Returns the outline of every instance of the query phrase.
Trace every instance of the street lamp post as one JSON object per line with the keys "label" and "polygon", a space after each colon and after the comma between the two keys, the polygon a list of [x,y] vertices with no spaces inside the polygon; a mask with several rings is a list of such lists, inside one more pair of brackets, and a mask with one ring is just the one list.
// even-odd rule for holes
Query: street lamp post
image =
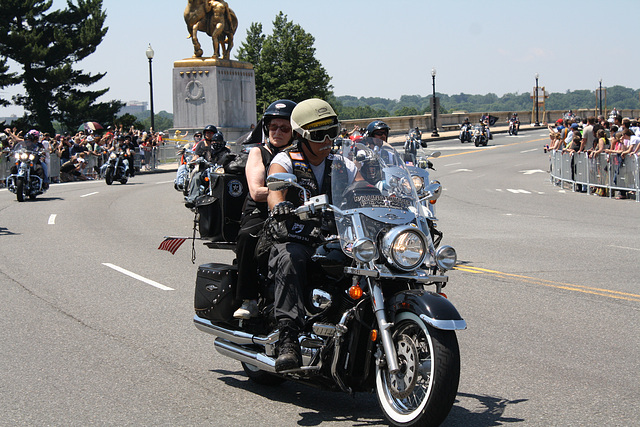
{"label": "street lamp post", "polygon": [[155,132],[154,115],[153,89],[152,74],[152,62],[154,55],[154,51],[150,44],[149,45],[146,51],[146,55],[149,61],[149,74],[150,96],[150,101],[151,129]]}
{"label": "street lamp post", "polygon": [[535,96],[534,94],[535,100],[535,126],[540,126],[539,119],[539,112],[538,91],[538,84],[539,74],[535,72],[535,78],[536,82],[535,89]]}
{"label": "street lamp post", "polygon": [[435,83],[436,69],[432,68],[431,72],[432,78],[433,95],[432,102],[432,125],[433,131],[431,135],[433,137],[439,137],[437,129],[437,103],[436,98]]}
{"label": "street lamp post", "polygon": [[600,78],[599,81],[599,114],[602,115],[603,115],[602,104],[602,78]]}

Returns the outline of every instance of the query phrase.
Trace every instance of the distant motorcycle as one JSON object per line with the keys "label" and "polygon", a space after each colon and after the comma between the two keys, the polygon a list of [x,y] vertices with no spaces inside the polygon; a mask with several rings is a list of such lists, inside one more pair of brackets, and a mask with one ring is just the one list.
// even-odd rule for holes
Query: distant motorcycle
{"label": "distant motorcycle", "polygon": [[513,136],[517,135],[519,130],[519,121],[516,121],[510,120],[509,123],[508,135]]}
{"label": "distant motorcycle", "polygon": [[122,184],[126,184],[128,180],[127,173],[128,172],[126,164],[124,162],[124,154],[121,150],[117,152],[113,152],[109,155],[109,159],[106,167],[105,174],[104,178],[107,185],[111,185],[114,181],[118,181]]}
{"label": "distant motorcycle", "polygon": [[179,153],[180,155],[180,165],[176,174],[176,177],[174,181],[174,187],[177,191],[181,191],[185,196],[188,194],[190,171],[191,172],[193,166],[189,165],[194,154],[193,150],[182,148]]}
{"label": "distant motorcycle", "polygon": [[461,126],[459,137],[458,137],[461,143],[467,142],[471,142],[472,136],[472,127],[470,123],[464,124],[464,122]]}
{"label": "distant motorcycle", "polygon": [[476,147],[481,146],[486,146],[488,142],[488,139],[485,126],[481,124],[474,125],[473,134],[471,140],[474,143]]}
{"label": "distant motorcycle", "polygon": [[416,165],[418,158],[418,147],[427,148],[427,142],[422,140],[422,135],[414,130],[412,130],[407,134],[404,146],[404,161],[410,164]]}
{"label": "distant motorcycle", "polygon": [[27,197],[32,200],[36,198],[37,195],[42,194],[46,191],[43,187],[43,180],[35,172],[35,168],[41,155],[40,151],[32,151],[21,148],[13,153],[17,169],[17,173],[9,175],[7,179],[7,184],[8,190],[16,195],[18,201],[21,202]]}

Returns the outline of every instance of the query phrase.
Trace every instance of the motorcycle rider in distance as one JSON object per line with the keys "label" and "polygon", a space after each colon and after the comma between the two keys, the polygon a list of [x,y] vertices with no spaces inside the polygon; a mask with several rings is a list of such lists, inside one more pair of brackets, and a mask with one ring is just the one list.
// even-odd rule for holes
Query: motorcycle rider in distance
{"label": "motorcycle rider in distance", "polygon": [[491,119],[489,113],[486,113],[481,117],[480,122],[483,126],[483,130],[486,130],[486,134],[488,139],[490,140],[492,139],[492,135],[490,131],[490,125]]}
{"label": "motorcycle rider in distance", "polygon": [[293,140],[293,135],[290,121],[291,113],[297,104],[289,100],[284,99],[273,102],[265,111],[262,120],[264,133],[267,137],[262,145],[252,148],[248,156],[245,171],[249,193],[246,199],[239,232],[237,238],[236,253],[238,265],[237,290],[236,298],[243,301],[241,306],[233,314],[233,318],[244,319],[255,317],[258,313],[257,301],[258,295],[257,283],[258,279],[254,253],[258,240],[258,234],[269,214],[267,202],[268,189],[265,182],[267,169],[273,157],[291,144]]}
{"label": "motorcycle rider in distance", "polygon": [[[13,140],[14,144],[12,148],[13,151],[23,148],[29,151],[41,152],[45,149],[43,144],[40,141],[40,132],[32,128],[25,136],[22,140],[16,135],[9,133],[9,137]],[[34,173],[42,179],[42,186],[44,190],[49,188],[48,172],[46,169],[46,164],[42,162],[39,154],[34,160]],[[10,174],[18,174],[18,168],[14,164],[10,169]]]}
{"label": "motorcycle rider in distance", "polygon": [[[274,243],[271,249],[269,261],[269,277],[274,280],[275,288],[274,310],[280,335],[277,348],[278,356],[275,363],[275,371],[280,372],[298,368],[301,363],[300,347],[297,334],[304,325],[305,309],[303,298],[304,290],[307,286],[308,268],[315,250],[313,241],[319,230],[315,222],[300,221],[292,214],[294,209],[303,203],[301,192],[296,189],[269,192],[267,200],[273,218],[278,221],[290,219],[296,222],[292,227],[304,227],[303,232],[294,234],[299,238],[294,242],[291,233]],[[269,174],[288,172],[295,174],[298,179],[298,183],[307,189],[311,196],[325,194],[331,187],[331,166],[336,155],[331,154],[332,144],[339,134],[340,127],[337,116],[332,107],[325,101],[318,99],[308,99],[299,103],[293,110],[291,116],[291,125],[297,139],[296,149],[286,150],[275,156],[269,169]],[[356,165],[344,158],[347,167],[345,171],[345,187],[353,181],[357,173]]]}
{"label": "motorcycle rider in distance", "polygon": [[[194,155],[191,161],[192,163],[201,157],[211,164],[225,165],[223,164],[231,160],[228,155],[231,151],[226,145],[223,134],[213,125],[207,125],[203,131],[204,138],[196,146],[194,150]],[[201,194],[200,186],[205,183],[201,181],[202,173],[206,170],[206,166],[201,164],[194,168],[190,178],[188,196],[185,197],[185,206],[191,208],[195,206],[195,201]]]}
{"label": "motorcycle rider in distance", "polygon": [[125,135],[124,140],[119,144],[119,148],[123,151],[124,157],[124,162],[127,168],[128,173],[130,177],[134,177],[135,171],[135,165],[134,161],[135,155],[135,147],[131,139],[131,135]]}
{"label": "motorcycle rider in distance", "polygon": [[513,127],[515,128],[516,132],[520,130],[519,129],[520,123],[518,118],[518,114],[514,112],[509,120],[509,123],[513,123]]}

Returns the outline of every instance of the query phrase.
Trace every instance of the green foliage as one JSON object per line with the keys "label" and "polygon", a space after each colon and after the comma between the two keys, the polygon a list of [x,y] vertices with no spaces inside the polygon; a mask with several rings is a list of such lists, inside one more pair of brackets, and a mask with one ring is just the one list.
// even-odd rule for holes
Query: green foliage
{"label": "green foliage", "polygon": [[297,102],[314,97],[327,99],[331,93],[330,77],[315,56],[314,37],[304,31],[303,27],[288,20],[286,15],[280,12],[273,22],[273,33],[266,36],[262,34],[262,26],[258,23],[252,23],[247,32],[247,37],[238,50],[237,59],[253,63],[256,77],[256,97],[258,114],[262,113],[269,104],[278,99],[289,99]]}
{"label": "green foliage", "polygon": [[73,68],[73,64],[94,53],[109,29],[103,25],[107,15],[102,9],[102,0],[69,0],[65,9],[50,11],[52,0],[1,0],[0,5],[0,33],[7,36],[0,38],[0,57],[12,59],[22,66],[22,72],[17,76],[24,87],[26,93],[12,98],[15,104],[23,106],[26,110],[25,121],[43,131],[54,131],[53,122],[58,120],[63,128],[72,129],[84,121],[91,120],[103,122],[112,120],[122,104],[116,101],[95,104],[96,99],[109,90],[83,91],[79,88],[89,87],[104,77],[103,73],[92,75]]}
{"label": "green foliage", "polygon": [[[341,119],[354,119],[384,117],[381,110],[386,110],[386,116],[395,116],[423,114],[431,111],[430,101],[432,96],[423,97],[416,95],[404,95],[398,100],[394,100],[379,98],[358,98],[350,95],[333,98],[332,105],[339,105],[339,115]],[[532,109],[533,101],[529,93],[508,93],[500,97],[492,93],[484,95],[473,95],[461,93],[456,95],[438,94],[440,102],[440,113],[449,113],[455,111],[480,112],[496,112],[527,111]],[[564,93],[551,93],[546,101],[546,110],[592,109],[596,107],[595,91],[585,90],[577,90]],[[639,90],[631,89],[620,86],[607,87],[606,98],[606,106],[610,109],[614,107],[621,109],[640,109]]]}
{"label": "green foliage", "polygon": [[[0,89],[4,89],[4,88],[17,83],[18,81],[15,73],[10,73],[6,58],[0,58]],[[0,98],[0,106],[6,106],[10,105],[10,101],[2,98]]]}

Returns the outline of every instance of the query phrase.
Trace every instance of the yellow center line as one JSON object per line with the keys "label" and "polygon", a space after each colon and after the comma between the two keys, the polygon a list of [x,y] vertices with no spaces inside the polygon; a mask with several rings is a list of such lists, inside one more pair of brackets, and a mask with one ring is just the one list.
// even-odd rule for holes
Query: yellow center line
{"label": "yellow center line", "polygon": [[640,295],[636,294],[586,286],[572,284],[552,281],[544,279],[540,279],[522,275],[508,273],[492,270],[475,267],[465,266],[456,266],[455,269],[461,271],[477,274],[487,274],[503,278],[515,278],[527,283],[567,290],[608,297],[609,298],[619,299],[631,301],[640,301]]}

